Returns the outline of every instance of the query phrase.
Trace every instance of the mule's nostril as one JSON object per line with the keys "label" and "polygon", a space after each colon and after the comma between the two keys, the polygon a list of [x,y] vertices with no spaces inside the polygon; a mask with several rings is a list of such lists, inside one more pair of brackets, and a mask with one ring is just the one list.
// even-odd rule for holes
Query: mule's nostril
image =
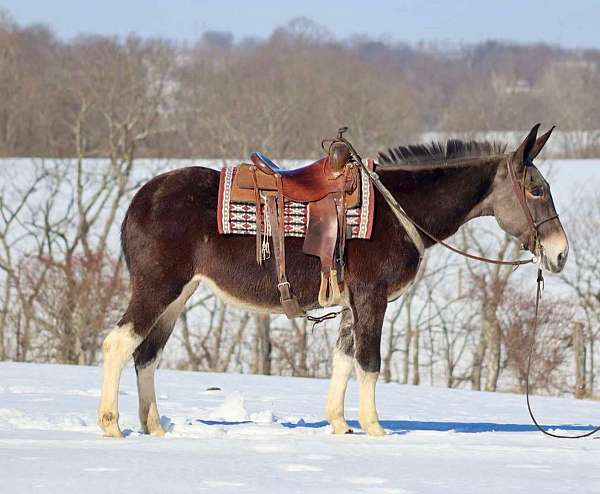
{"label": "mule's nostril", "polygon": [[562,253],[560,253],[557,258],[558,262],[558,265],[561,266],[563,265],[565,258],[564,254]]}

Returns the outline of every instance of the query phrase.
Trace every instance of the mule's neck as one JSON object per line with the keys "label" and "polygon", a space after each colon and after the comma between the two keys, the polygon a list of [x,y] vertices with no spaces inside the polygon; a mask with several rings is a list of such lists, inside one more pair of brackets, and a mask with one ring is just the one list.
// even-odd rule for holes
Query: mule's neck
{"label": "mule's neck", "polygon": [[[443,240],[454,234],[464,223],[476,217],[494,214],[486,201],[491,194],[497,170],[502,162],[501,158],[482,157],[480,161],[474,162],[472,166],[454,168],[450,165],[436,170],[407,172],[403,170],[396,170],[379,167],[378,172],[384,184],[393,194],[412,219],[434,236]],[[425,247],[432,245],[433,240],[423,237]]]}

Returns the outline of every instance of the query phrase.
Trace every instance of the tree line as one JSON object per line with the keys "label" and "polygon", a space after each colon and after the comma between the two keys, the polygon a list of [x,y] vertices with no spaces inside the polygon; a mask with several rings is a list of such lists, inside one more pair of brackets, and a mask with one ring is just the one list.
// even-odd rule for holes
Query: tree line
{"label": "tree line", "polygon": [[84,34],[67,42],[56,37],[48,27],[37,25],[20,27],[3,16],[0,25],[0,156],[108,156],[117,144],[125,147],[133,142],[137,157],[170,157],[239,158],[258,148],[279,158],[306,158],[318,154],[320,141],[342,125],[351,127],[356,144],[369,154],[390,145],[416,140],[422,132],[435,131],[466,134],[485,131],[510,131],[528,129],[536,121],[558,124],[561,130],[574,132],[564,146],[570,156],[597,156],[600,134],[600,50],[569,50],[547,45],[518,45],[491,41],[480,44],[450,47],[385,42],[360,36],[339,41],[327,29],[306,19],[294,19],[265,39],[235,39],[230,32],[206,32],[194,43],[181,44],[167,39],[142,39],[133,35],[123,38]]}

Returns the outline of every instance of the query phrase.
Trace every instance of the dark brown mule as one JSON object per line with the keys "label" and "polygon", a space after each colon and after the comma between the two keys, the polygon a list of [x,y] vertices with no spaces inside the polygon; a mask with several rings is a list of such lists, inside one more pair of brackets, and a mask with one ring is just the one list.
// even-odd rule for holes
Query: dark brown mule
{"label": "dark brown mule", "polygon": [[[138,380],[140,419],[145,432],[163,435],[154,391],[154,374],[161,352],[186,301],[201,282],[206,282],[221,298],[251,310],[273,313],[281,312],[272,258],[260,267],[255,260],[255,239],[251,236],[223,236],[218,234],[216,213],[219,173],[199,166],[169,172],[152,179],[134,197],[122,226],[122,241],[131,276],[132,295],[128,309],[117,326],[105,339],[102,394],[99,412],[99,424],[107,436],[119,436],[117,395],[121,371],[133,354]],[[550,132],[536,140],[537,125],[514,153],[504,153],[504,147],[488,143],[468,143],[451,140],[447,145],[415,146],[397,148],[381,155],[378,171],[382,180],[414,221],[439,238],[444,239],[455,233],[462,224],[477,216],[494,215],[503,230],[525,242],[529,236],[528,222],[509,181],[508,166],[513,167],[517,177],[524,180],[527,204],[535,220],[556,215],[548,183],[531,163],[548,139]],[[349,429],[344,417],[344,398],[347,382],[355,366],[360,389],[359,422],[368,435],[383,435],[375,405],[375,387],[380,368],[380,344],[383,321],[388,301],[398,297],[414,278],[418,269],[419,257],[417,250],[381,196],[377,194],[372,239],[350,241],[346,249],[347,269],[344,299],[349,311],[345,311],[341,321],[326,412],[335,433],[346,433]],[[286,238],[287,274],[301,305],[306,309],[316,306],[319,287],[319,259],[301,253],[302,239]],[[539,236],[545,267],[554,273],[562,270],[568,251],[567,240],[559,220],[554,218],[539,227]],[[423,235],[423,242],[428,248],[433,243]],[[414,171],[401,170],[408,165],[414,165]]]}

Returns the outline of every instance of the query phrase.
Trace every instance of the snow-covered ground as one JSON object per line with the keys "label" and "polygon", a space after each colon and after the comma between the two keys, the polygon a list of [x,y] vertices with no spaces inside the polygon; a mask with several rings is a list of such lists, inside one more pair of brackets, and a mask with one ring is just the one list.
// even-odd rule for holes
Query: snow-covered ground
{"label": "snow-covered ground", "polygon": [[[163,423],[169,431],[164,439],[139,434],[134,369],[126,368],[120,394],[121,424],[128,436],[122,440],[102,438],[96,426],[96,410],[99,394],[100,369],[87,367],[0,363],[0,493],[13,493],[175,493],[179,492],[342,493],[356,492],[401,493],[495,493],[600,492],[600,441],[591,439],[572,441],[551,439],[532,430],[522,396],[386,384],[378,385],[378,401],[381,418],[389,434],[383,438],[370,438],[357,431],[355,435],[333,436],[322,415],[327,385],[326,380],[181,372],[158,370],[157,389]],[[572,424],[586,425],[600,420],[600,404],[596,402],[536,397],[534,403],[542,422],[573,430]],[[356,419],[357,392],[352,381],[347,401],[348,418]]]}

